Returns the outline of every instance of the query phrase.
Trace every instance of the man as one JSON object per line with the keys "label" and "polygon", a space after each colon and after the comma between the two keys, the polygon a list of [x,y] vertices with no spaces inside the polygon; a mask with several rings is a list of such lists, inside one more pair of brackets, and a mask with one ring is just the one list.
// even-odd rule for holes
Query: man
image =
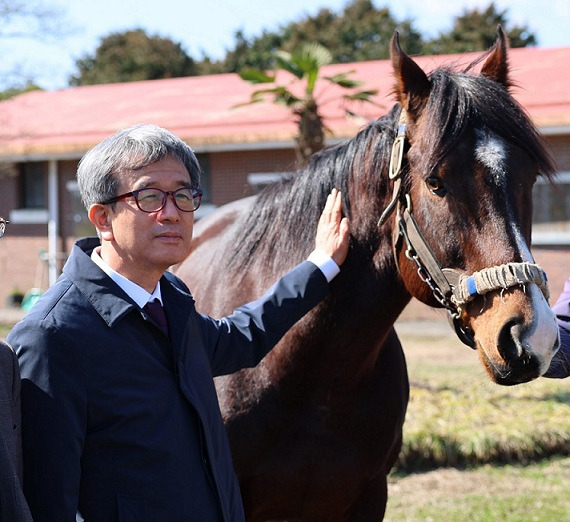
{"label": "man", "polygon": [[[257,364],[289,328],[328,293],[328,281],[338,271],[348,252],[348,221],[342,217],[340,193],[332,190],[318,225],[315,252],[258,300],[218,321],[198,314],[186,285],[165,270],[188,256],[192,232],[194,211],[200,203],[199,166],[191,148],[170,133],[155,126],[143,125],[121,131],[90,150],[80,162],[77,175],[81,196],[100,238],[78,240],[60,278],[8,336],[19,357],[22,375],[22,400],[25,491],[35,522],[85,520],[89,522],[136,521],[186,521],[243,520],[243,509],[212,377]],[[145,304],[155,299],[163,303],[166,317],[153,319]]]}
{"label": "man", "polygon": [[[20,376],[16,355],[8,344],[0,341],[0,521],[21,522],[32,520],[22,489],[22,452],[21,447]],[[0,216],[0,238],[4,236],[6,225],[9,222]]]}
{"label": "man", "polygon": [[560,338],[561,345],[559,350],[552,360],[550,367],[544,376],[555,378],[565,378],[570,376],[570,278],[568,278],[565,283],[563,290],[554,306],[552,307],[557,317],[557,321],[559,326]]}

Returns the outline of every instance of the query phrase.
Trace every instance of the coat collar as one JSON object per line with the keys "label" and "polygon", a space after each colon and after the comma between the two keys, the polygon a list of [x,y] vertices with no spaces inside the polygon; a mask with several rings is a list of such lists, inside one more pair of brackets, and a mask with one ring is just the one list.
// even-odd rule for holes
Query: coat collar
{"label": "coat collar", "polygon": [[[94,308],[109,327],[113,327],[134,310],[140,311],[140,307],[106,274],[92,260],[90,256],[93,250],[100,245],[100,240],[95,237],[79,239],[75,244],[68,260],[63,269],[63,273],[68,277]],[[193,306],[193,300],[184,285],[172,274],[162,275],[160,282],[162,296],[169,324],[185,326],[189,306]],[[171,332],[178,338],[178,332]]]}

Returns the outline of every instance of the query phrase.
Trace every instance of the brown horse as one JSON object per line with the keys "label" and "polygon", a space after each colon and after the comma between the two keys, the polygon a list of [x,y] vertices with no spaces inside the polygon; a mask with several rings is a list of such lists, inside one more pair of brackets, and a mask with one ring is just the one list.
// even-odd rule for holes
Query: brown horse
{"label": "brown horse", "polygon": [[298,322],[259,366],[218,380],[219,397],[233,452],[248,520],[381,520],[387,500],[386,477],[400,450],[409,389],[404,353],[392,326],[412,296],[429,305],[448,309],[461,340],[476,349],[492,381],[507,385],[528,381],[544,374],[558,345],[558,332],[548,302],[545,276],[530,254],[532,186],[539,174],[550,176],[554,168],[531,122],[509,93],[506,39],[500,29],[496,45],[479,60],[480,74],[473,73],[476,64],[459,73],[442,67],[427,75],[401,49],[396,34],[391,49],[398,104],[385,116],[369,125],[350,141],[319,153],[300,171],[256,196],[230,204],[196,224],[194,250],[175,272],[189,284],[203,312],[217,317],[258,296],[276,279],[306,257],[312,249],[318,218],[331,187],[339,187],[344,195],[343,207],[350,219],[351,249],[339,275],[333,280],[329,297]]}

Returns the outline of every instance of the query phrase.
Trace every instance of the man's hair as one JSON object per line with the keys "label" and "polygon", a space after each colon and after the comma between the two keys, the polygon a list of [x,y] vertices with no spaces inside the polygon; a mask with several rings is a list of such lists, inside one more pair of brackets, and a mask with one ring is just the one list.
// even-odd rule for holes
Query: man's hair
{"label": "man's hair", "polygon": [[87,210],[93,204],[105,202],[116,196],[119,186],[121,173],[135,171],[161,160],[168,156],[175,158],[187,169],[193,187],[199,187],[201,169],[193,150],[179,138],[165,129],[152,124],[140,124],[119,131],[114,135],[107,138],[87,152],[80,161],[77,171],[77,179],[82,200]]}

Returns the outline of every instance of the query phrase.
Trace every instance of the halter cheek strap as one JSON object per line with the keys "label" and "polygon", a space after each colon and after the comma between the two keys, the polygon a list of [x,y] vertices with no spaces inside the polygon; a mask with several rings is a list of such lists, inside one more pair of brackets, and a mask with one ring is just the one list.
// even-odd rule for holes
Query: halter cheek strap
{"label": "halter cheek strap", "polygon": [[393,211],[397,208],[396,222],[399,231],[395,239],[402,236],[406,243],[406,256],[416,264],[419,277],[428,285],[437,301],[448,310],[450,322],[454,328],[460,340],[472,348],[476,348],[473,332],[465,326],[461,317],[465,307],[478,296],[497,290],[504,290],[514,286],[523,286],[527,284],[536,284],[541,290],[546,299],[550,299],[546,274],[539,265],[526,262],[512,263],[486,268],[468,275],[449,268],[442,268],[422,233],[414,217],[410,195],[402,192],[402,166],[406,135],[405,110],[402,109],[399,120],[398,133],[392,148],[389,175],[394,182],[392,199],[382,214],[377,225],[382,226]]}
{"label": "halter cheek strap", "polygon": [[401,174],[406,138],[407,125],[405,122],[404,110],[402,109],[399,122],[397,135],[392,147],[389,168],[389,179],[394,181],[394,185],[392,198],[390,202],[383,212],[378,222],[379,227],[383,224],[394,209],[400,197],[402,179]]}

